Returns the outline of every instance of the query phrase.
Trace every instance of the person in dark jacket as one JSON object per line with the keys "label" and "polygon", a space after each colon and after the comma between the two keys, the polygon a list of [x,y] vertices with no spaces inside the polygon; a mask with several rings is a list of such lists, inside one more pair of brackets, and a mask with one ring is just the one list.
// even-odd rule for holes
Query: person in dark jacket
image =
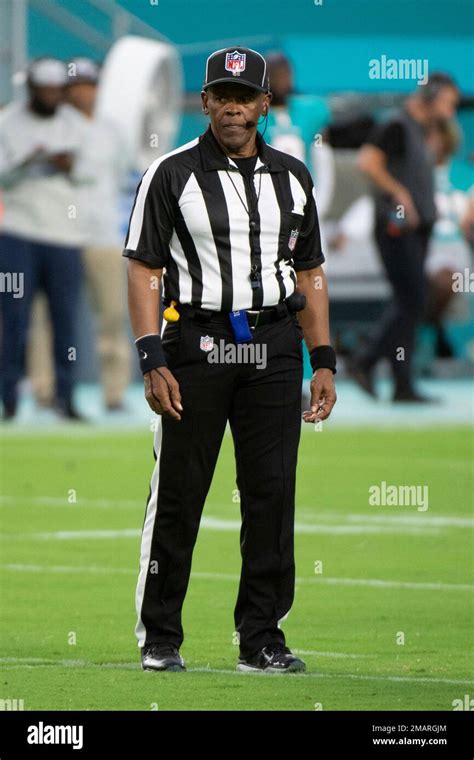
{"label": "person in dark jacket", "polygon": [[375,127],[360,150],[359,167],[373,183],[375,203],[375,239],[384,268],[393,289],[393,298],[376,331],[367,344],[349,361],[348,368],[351,375],[366,392],[375,397],[373,373],[380,358],[389,358],[395,385],[393,400],[399,402],[422,402],[430,400],[415,390],[412,375],[412,362],[416,327],[423,317],[427,290],[424,266],[428,243],[436,217],[434,193],[433,162],[426,140],[426,132],[435,119],[451,119],[455,113],[459,98],[459,91],[453,79],[445,73],[431,74],[427,83],[406,99],[402,109],[387,121]]}

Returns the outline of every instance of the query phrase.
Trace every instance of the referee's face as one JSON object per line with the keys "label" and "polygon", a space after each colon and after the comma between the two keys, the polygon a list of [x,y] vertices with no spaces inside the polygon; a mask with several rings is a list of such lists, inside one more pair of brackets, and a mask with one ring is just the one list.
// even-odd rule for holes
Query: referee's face
{"label": "referee's face", "polygon": [[203,109],[210,115],[211,127],[215,136],[230,156],[234,155],[239,156],[252,155],[255,148],[256,125],[263,111],[265,101],[269,106],[270,96],[249,87],[235,83],[221,83],[210,87],[207,91],[202,93]]}

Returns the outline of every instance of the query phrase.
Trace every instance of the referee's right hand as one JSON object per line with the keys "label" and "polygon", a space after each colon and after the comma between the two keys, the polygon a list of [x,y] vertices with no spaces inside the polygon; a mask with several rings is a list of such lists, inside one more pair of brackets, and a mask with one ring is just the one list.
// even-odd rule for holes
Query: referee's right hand
{"label": "referee's right hand", "polygon": [[152,370],[144,374],[145,396],[149,406],[156,414],[165,415],[177,420],[181,420],[181,416],[179,412],[183,411],[178,383],[167,367],[163,366]]}

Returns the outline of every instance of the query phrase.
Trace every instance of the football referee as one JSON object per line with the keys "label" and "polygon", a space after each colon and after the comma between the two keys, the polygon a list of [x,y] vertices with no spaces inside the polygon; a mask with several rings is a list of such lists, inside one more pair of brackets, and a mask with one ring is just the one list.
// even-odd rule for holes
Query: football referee
{"label": "football referee", "polygon": [[[234,617],[240,648],[239,671],[289,672],[305,670],[305,663],[291,652],[279,625],[293,605],[295,576],[294,543],[295,475],[301,426],[302,338],[307,344],[314,372],[311,384],[311,409],[302,414],[306,423],[327,419],[336,400],[333,379],[336,368],[335,352],[329,344],[328,302],[317,212],[310,173],[302,161],[270,147],[256,129],[260,118],[267,115],[271,99],[265,60],[259,53],[239,46],[214,52],[207,60],[202,96],[203,111],[210,116],[210,125],[202,135],[155,161],[142,178],[136,194],[123,255],[128,257],[129,311],[149,406],[159,417],[154,439],[154,465],[142,534],[140,568],[136,592],[137,636],[143,670],[186,670],[180,652],[183,636],[181,617],[202,510],[209,489],[227,422],[233,435],[242,522],[240,539],[242,570]],[[160,330],[160,289],[163,276],[164,326]]]}

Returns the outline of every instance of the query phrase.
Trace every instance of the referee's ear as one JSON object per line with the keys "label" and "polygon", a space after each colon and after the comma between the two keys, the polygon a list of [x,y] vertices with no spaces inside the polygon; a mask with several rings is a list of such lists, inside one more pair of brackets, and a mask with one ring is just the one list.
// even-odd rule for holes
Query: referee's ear
{"label": "referee's ear", "polygon": [[201,92],[202,110],[205,115],[209,115],[209,111],[207,105],[208,96],[206,92],[207,91],[202,90]]}
{"label": "referee's ear", "polygon": [[268,115],[268,113],[273,96],[272,92],[268,90],[268,92],[264,94],[264,97],[262,103],[262,116],[264,116]]}

